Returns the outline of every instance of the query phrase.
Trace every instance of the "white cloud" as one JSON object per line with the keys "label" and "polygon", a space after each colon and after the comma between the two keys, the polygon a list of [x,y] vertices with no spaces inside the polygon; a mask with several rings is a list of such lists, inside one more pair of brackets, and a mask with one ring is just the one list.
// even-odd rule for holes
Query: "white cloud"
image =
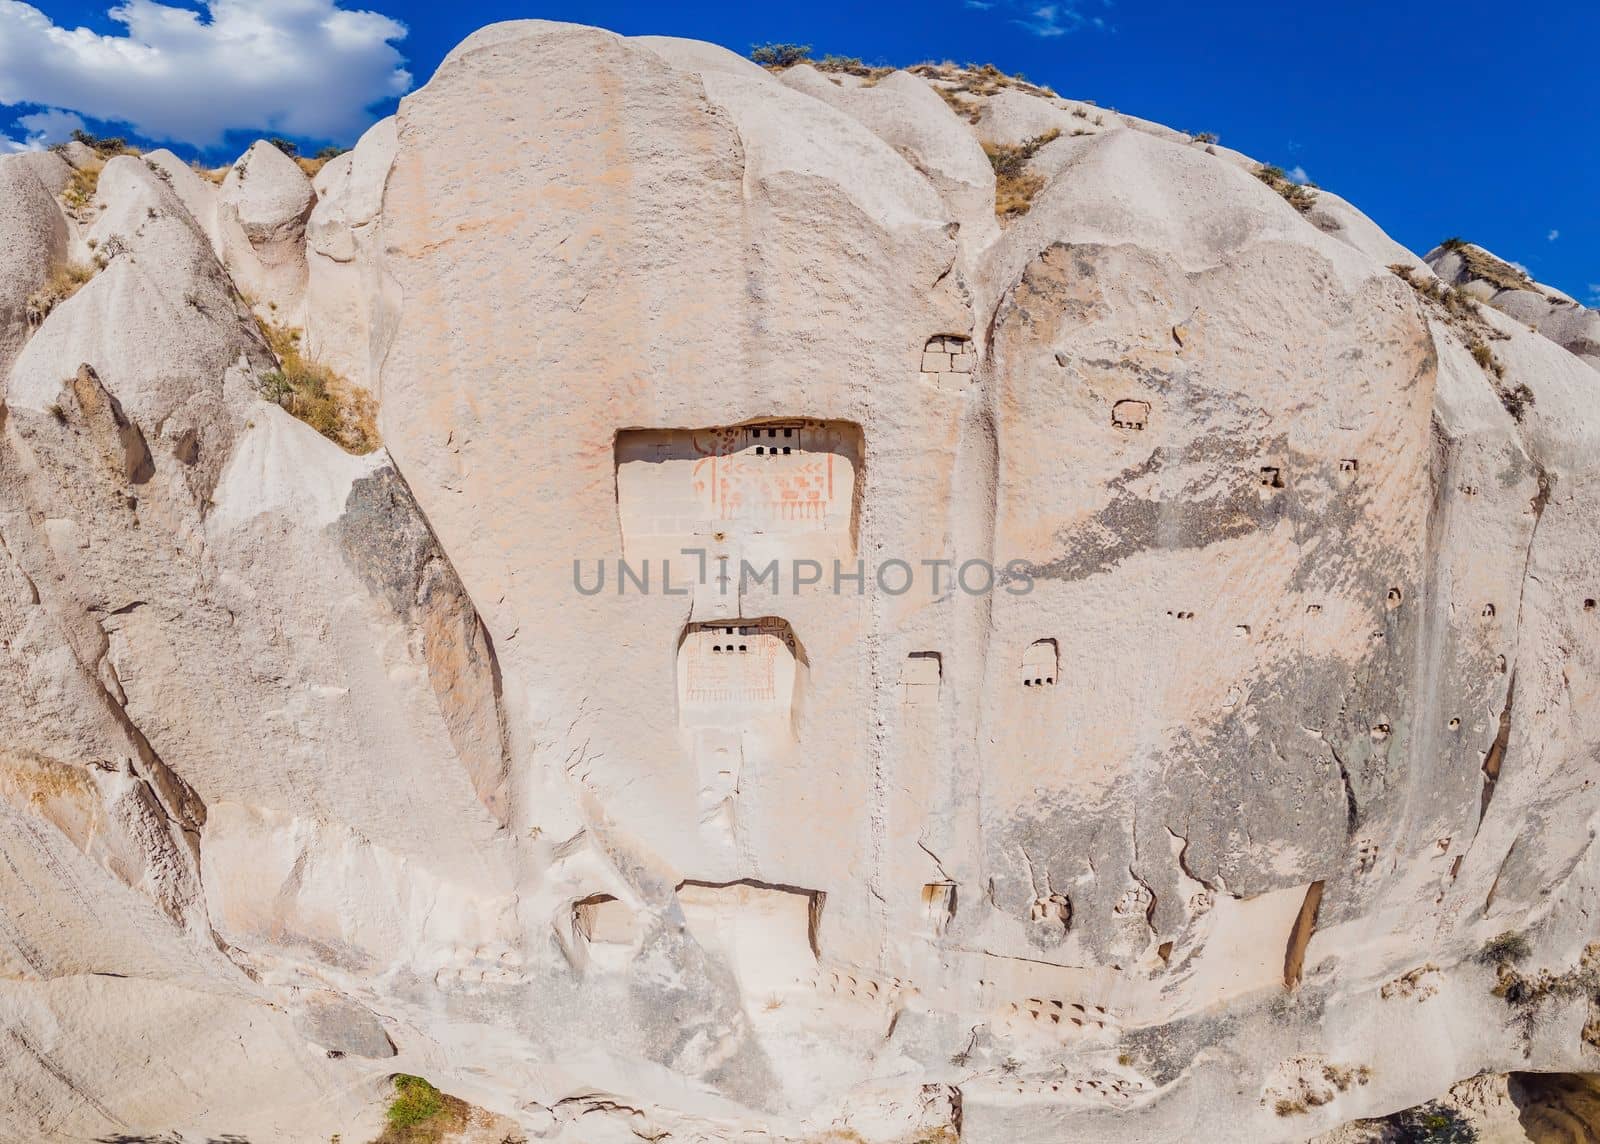
{"label": "white cloud", "polygon": [[22,115],[17,118],[17,124],[24,130],[24,139],[16,140],[0,136],[0,152],[38,150],[69,139],[73,131],[85,127],[84,119],[74,113],[58,109],[47,108],[38,112]]}
{"label": "white cloud", "polygon": [[74,131],[84,129],[85,123],[80,116],[70,111],[51,108],[20,116],[16,122],[27,132],[27,140],[30,145],[42,147],[70,139]]}
{"label": "white cloud", "polygon": [[1302,165],[1297,165],[1284,174],[1290,182],[1300,185],[1305,185],[1311,182],[1310,178]]}
{"label": "white cloud", "polygon": [[94,119],[124,123],[146,138],[213,145],[230,129],[268,131],[317,139],[350,139],[372,121],[365,107],[408,90],[412,80],[393,42],[406,36],[405,26],[377,12],[341,10],[333,0],[205,0],[205,13],[146,0],[129,0],[109,10],[110,19],[125,26],[126,35],[102,35],[82,27],[68,29],[57,25],[40,10],[19,0],[0,0],[0,105],[33,104],[70,110]]}
{"label": "white cloud", "polygon": [[1553,242],[1559,239],[1561,232],[1557,229],[1551,229],[1547,235],[1547,241]]}
{"label": "white cloud", "polygon": [[1587,304],[1591,307],[1600,308],[1600,284],[1592,283],[1588,286],[1589,292],[1589,296]]}
{"label": "white cloud", "polygon": [[1042,3],[1037,0],[965,0],[966,7],[981,10],[1001,8],[1011,22],[1042,38],[1056,38],[1083,28],[1105,29],[1107,25],[1103,17],[1086,12],[1086,8],[1109,8],[1112,0],[1058,0]]}

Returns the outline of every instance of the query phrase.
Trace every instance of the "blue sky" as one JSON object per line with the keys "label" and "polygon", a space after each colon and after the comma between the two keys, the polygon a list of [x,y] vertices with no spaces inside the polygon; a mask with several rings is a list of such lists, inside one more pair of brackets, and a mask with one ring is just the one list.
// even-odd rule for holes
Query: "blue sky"
{"label": "blue sky", "polygon": [[456,4],[353,0],[123,0],[118,21],[105,3],[0,1],[0,136],[14,146],[51,141],[75,120],[202,151],[211,160],[230,158],[255,134],[280,133],[309,144],[348,143],[407,88],[424,83],[451,45],[493,20],[532,16],[597,24],[628,34],[662,33],[712,40],[742,52],[755,42],[792,41],[874,62],[905,64],[927,59],[991,62],[1062,92],[1191,131],[1215,131],[1227,145],[1308,176],[1353,201],[1400,241],[1420,252],[1456,233],[1526,266],[1537,278],[1600,305],[1600,97],[1594,57],[1600,38],[1600,3],[1531,5],[1492,0],[1370,2],[1335,0],[1312,6],[1252,1],[1212,5],[1174,0],[931,0],[861,4],[639,3],[623,0]]}

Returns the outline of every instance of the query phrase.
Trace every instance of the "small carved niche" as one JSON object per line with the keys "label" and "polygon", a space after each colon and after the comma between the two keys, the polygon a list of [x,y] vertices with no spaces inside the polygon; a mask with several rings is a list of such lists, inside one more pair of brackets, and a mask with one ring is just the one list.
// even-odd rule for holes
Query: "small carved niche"
{"label": "small carved niche", "polygon": [[596,894],[576,902],[573,907],[573,924],[575,932],[589,943],[620,945],[630,945],[638,938],[638,926],[635,913],[630,907],[612,895]]}
{"label": "small carved niche", "polygon": [[1070,929],[1073,913],[1071,902],[1065,895],[1058,892],[1051,892],[1035,896],[1029,907],[1029,922],[1036,926],[1059,931],[1060,936],[1064,936]]}
{"label": "small carved niche", "polygon": [[971,339],[960,335],[934,335],[925,345],[921,360],[921,372],[925,375],[935,375],[929,380],[940,380],[937,375],[946,374],[971,374],[975,371],[976,358]]}
{"label": "small carved niche", "polygon": [[903,666],[901,680],[902,702],[907,705],[933,704],[938,701],[942,678],[942,658],[939,652],[916,652],[909,654]]}
{"label": "small carved niche", "polygon": [[1113,404],[1111,417],[1113,428],[1135,431],[1142,431],[1147,427],[1150,411],[1150,404],[1146,401],[1134,399],[1122,399]]}
{"label": "small carved niche", "polygon": [[684,726],[737,726],[754,719],[791,716],[800,672],[804,666],[804,655],[788,623],[778,617],[691,623],[680,638],[677,669],[680,716]]}
{"label": "small carved niche", "polygon": [[784,545],[790,555],[829,555],[853,550],[865,442],[859,426],[848,422],[777,418],[731,425],[693,429],[665,428],[620,430],[613,442],[617,505],[626,558],[671,560],[676,569],[695,566],[681,550],[706,547],[708,542],[744,542],[756,537]]}
{"label": "small carved niche", "polygon": [[1496,613],[1496,606],[1492,603],[1486,603],[1481,610],[1481,617],[1485,619],[1491,619],[1495,617]]}
{"label": "small carved niche", "polygon": [[1588,612],[1594,612],[1597,607],[1597,601],[1593,598],[1586,598],[1583,602],[1583,611]]}
{"label": "small carved niche", "polygon": [[1058,677],[1059,665],[1059,654],[1057,642],[1052,637],[1035,641],[1023,653],[1021,664],[1022,681],[1025,687],[1033,688],[1054,686]]}
{"label": "small carved niche", "polygon": [[1264,465],[1259,468],[1258,481],[1260,488],[1265,491],[1283,490],[1286,484],[1283,470],[1281,466],[1273,465]]}
{"label": "small carved niche", "polygon": [[1359,470],[1359,461],[1355,458],[1344,458],[1339,460],[1337,478],[1340,485],[1346,487],[1353,485],[1357,479]]}
{"label": "small carved niche", "polygon": [[1387,609],[1392,610],[1400,607],[1403,602],[1403,591],[1398,587],[1393,587],[1388,590],[1386,601],[1386,605]]}

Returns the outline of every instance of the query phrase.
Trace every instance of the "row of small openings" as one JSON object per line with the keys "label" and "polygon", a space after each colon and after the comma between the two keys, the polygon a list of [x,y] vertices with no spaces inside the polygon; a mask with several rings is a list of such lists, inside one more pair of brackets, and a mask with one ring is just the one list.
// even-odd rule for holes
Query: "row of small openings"
{"label": "row of small openings", "polygon": [[[743,653],[748,651],[748,644],[742,643],[736,645],[730,643],[726,645],[720,644],[714,644],[712,648],[713,653]],[[731,637],[737,634],[741,636],[749,636],[756,630],[749,626],[729,626],[722,629],[726,637]]]}
{"label": "row of small openings", "polygon": [[[747,429],[750,440],[755,441],[763,439],[775,440],[781,437],[789,441],[794,438],[795,430],[793,426],[772,427],[768,426],[755,426]],[[755,455],[791,455],[792,445],[759,446],[755,448]]]}

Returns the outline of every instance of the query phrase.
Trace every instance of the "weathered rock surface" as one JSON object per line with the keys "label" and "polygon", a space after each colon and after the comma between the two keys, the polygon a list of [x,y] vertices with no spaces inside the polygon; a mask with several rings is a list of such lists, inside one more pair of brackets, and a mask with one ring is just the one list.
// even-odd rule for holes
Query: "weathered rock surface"
{"label": "weathered rock surface", "polygon": [[217,197],[217,228],[223,264],[242,290],[255,302],[269,304],[287,319],[299,315],[307,278],[305,226],[316,200],[311,181],[293,160],[269,142],[258,141],[229,169]]}
{"label": "weathered rock surface", "polygon": [[1456,285],[1538,332],[1600,371],[1600,312],[1585,307],[1562,292],[1530,280],[1525,273],[1471,243],[1454,248],[1441,246],[1428,254],[1425,259],[1442,281]]}
{"label": "weathered rock surface", "polygon": [[388,117],[367,131],[353,150],[328,161],[315,180],[317,201],[307,222],[306,249],[308,272],[305,331],[310,352],[361,387],[377,393],[382,354],[392,333],[392,321],[399,304],[381,271],[381,206],[384,187],[395,153],[395,121]]}
{"label": "weathered rock surface", "polygon": [[[106,162],[92,219],[68,218],[33,168],[0,159],[1,319],[70,247],[92,241],[104,268],[33,328],[10,325],[0,471],[0,1140],[371,1138],[393,1073],[418,1074],[495,1115],[473,1131],[554,1140],[1296,1141],[1424,1103],[1477,1073],[1592,1072],[1600,1049],[1593,757],[1600,742],[1596,374],[1575,340],[1493,292],[1479,310],[1429,294],[1429,270],[1331,194],[1302,215],[1229,153],[1151,124],[1020,89],[975,96],[976,123],[953,112],[924,76],[772,75],[714,46],[527,20],[484,28],[314,183],[274,147],[256,143],[216,190],[167,155]],[[380,394],[384,450],[354,458],[259,395],[275,363],[241,294],[304,331],[308,353]],[[1061,128],[1031,161],[1041,184],[1026,214],[999,226],[984,141],[1014,143]],[[1593,1102],[1577,1089],[1547,1101],[1554,1122]]]}
{"label": "weathered rock surface", "polygon": [[42,183],[29,155],[14,155],[0,158],[0,248],[7,252],[0,264],[0,370],[7,366],[26,339],[32,322],[29,299],[66,260],[68,233],[65,219],[51,197],[55,190]]}

